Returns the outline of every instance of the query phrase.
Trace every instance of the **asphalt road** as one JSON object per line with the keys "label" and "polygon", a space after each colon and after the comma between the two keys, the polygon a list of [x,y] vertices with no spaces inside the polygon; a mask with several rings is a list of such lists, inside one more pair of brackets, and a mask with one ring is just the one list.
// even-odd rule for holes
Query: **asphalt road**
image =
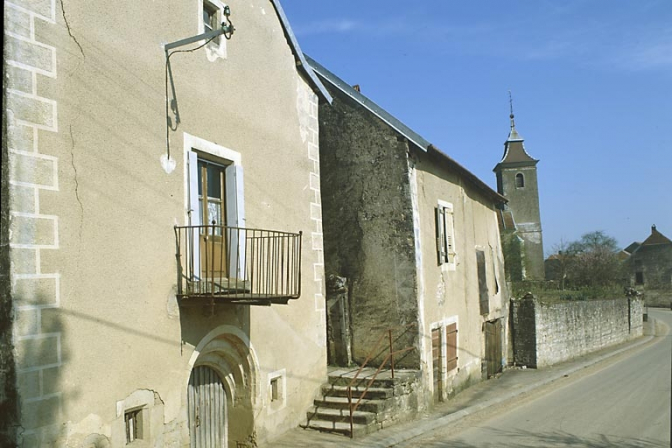
{"label": "asphalt road", "polygon": [[[458,426],[445,427],[398,446],[409,447],[493,448],[498,447],[582,447],[595,448],[618,447],[670,447],[670,425],[672,370],[672,336],[668,333],[639,349],[598,365],[544,388],[522,402],[494,411],[479,421],[470,421]],[[650,316],[663,322],[672,328],[672,312],[668,310],[650,310]]]}

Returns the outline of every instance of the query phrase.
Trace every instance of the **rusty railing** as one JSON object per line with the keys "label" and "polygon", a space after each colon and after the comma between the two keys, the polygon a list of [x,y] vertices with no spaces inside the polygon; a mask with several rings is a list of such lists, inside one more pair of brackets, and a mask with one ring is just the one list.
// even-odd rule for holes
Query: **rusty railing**
{"label": "rusty railing", "polygon": [[301,255],[302,233],[296,233],[215,225],[201,225],[199,226],[175,226],[176,244],[178,299],[188,299],[200,297],[219,299],[224,302],[257,304],[286,303],[290,299],[299,298],[301,291]]}
{"label": "rusty railing", "polygon": [[[402,335],[409,328],[417,326],[416,322],[399,327],[389,328],[383,332],[350,382],[347,387],[348,406],[349,410],[350,438],[354,438],[354,414],[357,409],[366,395],[369,389],[374,382],[378,375],[389,361],[392,380],[394,379],[395,371],[394,356],[413,350],[417,347],[410,346],[397,350],[393,350],[393,332],[397,330],[403,330]],[[357,381],[360,374],[366,366],[376,355],[381,347],[381,343],[385,340],[386,336],[388,341],[388,353],[378,367],[376,371],[366,384],[364,391],[358,397],[357,401],[353,404],[352,389]]]}

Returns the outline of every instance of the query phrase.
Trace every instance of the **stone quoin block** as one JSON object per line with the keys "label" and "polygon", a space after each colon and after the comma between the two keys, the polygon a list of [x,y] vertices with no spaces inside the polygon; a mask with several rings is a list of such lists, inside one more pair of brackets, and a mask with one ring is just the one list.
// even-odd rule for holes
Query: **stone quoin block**
{"label": "stone quoin block", "polygon": [[23,400],[36,398],[42,395],[40,384],[40,371],[32,371],[28,372],[25,372],[18,376],[18,386],[20,395]]}
{"label": "stone quoin block", "polygon": [[58,364],[60,363],[59,344],[57,335],[39,335],[41,336],[27,338],[18,340],[15,344],[17,355],[17,366],[19,370],[23,370],[37,368],[43,366]]}
{"label": "stone quoin block", "polygon": [[33,68],[45,74],[53,76],[55,67],[55,49],[52,47],[45,46],[14,37],[5,35],[7,50],[7,54],[13,55],[11,61]]}
{"label": "stone quoin block", "polygon": [[12,210],[16,212],[29,214],[33,214],[37,213],[36,202],[37,192],[35,186],[10,185],[10,195],[12,203]]}
{"label": "stone quoin block", "polygon": [[56,222],[56,217],[51,217],[15,215],[11,217],[10,226],[10,243],[14,245],[38,246],[47,247],[54,247],[57,245]]}
{"label": "stone quoin block", "polygon": [[15,0],[11,2],[11,3],[30,11],[48,20],[53,20],[54,12],[54,3],[50,0]]}
{"label": "stone quoin block", "polygon": [[53,277],[38,277],[34,278],[16,278],[14,283],[13,293],[17,306],[28,306],[32,305],[47,306],[53,306],[57,304],[57,288],[58,290],[57,278]]}
{"label": "stone quoin block", "polygon": [[23,92],[27,94],[33,94],[33,72],[30,71],[23,68],[8,65],[6,66],[7,72],[7,88]]}
{"label": "stone quoin block", "polygon": [[6,106],[8,110],[12,112],[15,120],[19,120],[40,126],[52,130],[56,130],[56,106],[55,102],[40,98],[31,97],[15,92],[7,92],[7,102]]}
{"label": "stone quoin block", "polygon": [[26,153],[10,152],[10,179],[15,182],[23,184],[31,184],[42,188],[57,189],[57,162],[55,158],[42,156],[34,153]]}
{"label": "stone quoin block", "polygon": [[30,309],[28,310],[19,310],[15,311],[15,334],[19,336],[36,335],[39,331],[39,310],[35,309]]}
{"label": "stone quoin block", "polygon": [[22,403],[22,426],[29,430],[61,422],[60,412],[61,402],[60,396],[54,396],[39,400]]}

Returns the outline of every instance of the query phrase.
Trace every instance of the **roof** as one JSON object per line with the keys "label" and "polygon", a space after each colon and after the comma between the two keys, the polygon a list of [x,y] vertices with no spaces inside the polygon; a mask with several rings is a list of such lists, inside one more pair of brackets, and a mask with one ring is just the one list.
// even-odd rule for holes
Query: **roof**
{"label": "roof", "polygon": [[418,149],[434,156],[437,160],[456,171],[466,180],[496,203],[501,205],[509,201],[498,193],[472,173],[432,144],[357,90],[314,60],[306,55],[306,59],[321,79],[340,91],[380,119],[404,137]]}
{"label": "roof", "polygon": [[657,230],[655,225],[653,225],[651,231],[651,235],[640,245],[643,246],[653,245],[660,244],[672,244],[672,241]]}
{"label": "roof", "polygon": [[319,76],[354,100],[379,118],[406,138],[417,146],[421,150],[426,151],[429,149],[430,143],[405,125],[400,121],[334,74],[313,59],[306,55],[306,58],[308,62]]}
{"label": "roof", "polygon": [[270,0],[276,11],[284,31],[285,35],[292,50],[299,72],[303,74],[311,85],[316,94],[328,103],[332,103],[332,97],[307,63],[304,55],[292,30],[287,17],[284,12],[279,0]]}
{"label": "roof", "polygon": [[517,230],[513,214],[510,210],[499,210],[498,216],[498,220],[500,225],[500,229],[505,230]]}
{"label": "roof", "polygon": [[492,171],[497,171],[502,168],[507,167],[525,166],[536,165],[539,161],[531,157],[526,151],[524,147],[524,139],[518,134],[513,121],[513,115],[511,115],[511,129],[508,137],[504,144],[504,154],[500,162],[495,167]]}

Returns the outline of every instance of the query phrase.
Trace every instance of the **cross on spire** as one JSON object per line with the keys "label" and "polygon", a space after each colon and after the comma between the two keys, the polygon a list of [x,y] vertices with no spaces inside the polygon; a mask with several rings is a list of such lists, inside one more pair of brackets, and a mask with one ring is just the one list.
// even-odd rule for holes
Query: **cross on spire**
{"label": "cross on spire", "polygon": [[513,108],[512,95],[511,90],[508,90],[510,103],[510,125],[511,129],[514,129],[515,126]]}

